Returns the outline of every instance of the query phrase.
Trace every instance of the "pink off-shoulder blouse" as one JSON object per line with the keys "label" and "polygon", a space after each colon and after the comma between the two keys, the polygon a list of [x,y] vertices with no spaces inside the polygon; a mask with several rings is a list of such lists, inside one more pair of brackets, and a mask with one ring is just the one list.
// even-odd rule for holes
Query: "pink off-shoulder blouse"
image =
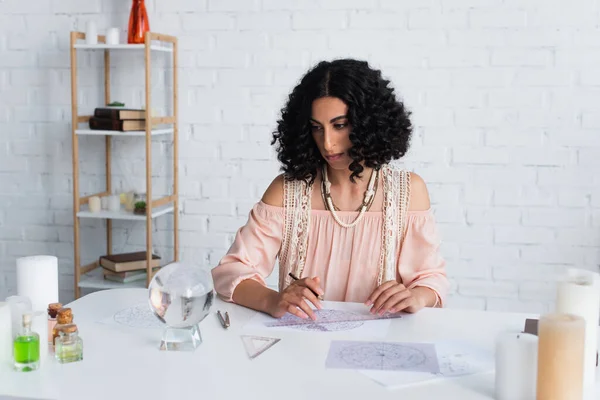
{"label": "pink off-shoulder blouse", "polygon": [[[377,286],[381,248],[383,216],[382,212],[367,212],[365,216],[354,228],[346,229],[336,223],[328,210],[311,210],[306,261],[302,277],[319,276],[327,301],[364,302]],[[281,244],[284,230],[284,207],[272,206],[260,201],[251,210],[247,224],[240,228],[229,251],[212,271],[216,292],[229,302],[237,285],[245,279],[253,279],[265,285],[265,279],[272,273]],[[439,252],[440,241],[432,210],[422,211],[408,211],[403,243],[396,256],[398,278],[407,287],[423,286],[432,289],[437,294],[437,307],[443,306],[449,285],[445,269],[445,262]],[[348,223],[355,219],[357,212],[336,212],[341,220]]]}

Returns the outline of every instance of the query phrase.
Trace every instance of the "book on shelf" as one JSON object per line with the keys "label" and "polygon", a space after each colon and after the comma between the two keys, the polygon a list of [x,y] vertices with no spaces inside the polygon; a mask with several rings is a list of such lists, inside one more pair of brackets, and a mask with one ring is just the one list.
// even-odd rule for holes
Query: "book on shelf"
{"label": "book on shelf", "polygon": [[109,107],[99,107],[94,110],[94,117],[99,118],[117,120],[144,120],[146,116],[145,115],[145,110],[141,109],[132,109]]}
{"label": "book on shelf", "polygon": [[145,120],[123,120],[103,118],[91,117],[89,123],[90,129],[95,130],[123,131],[138,131],[146,129],[146,125]]}
{"label": "book on shelf", "polygon": [[[146,279],[147,273],[145,270],[140,270],[120,272],[116,272],[103,268],[103,273],[104,279],[116,282],[127,283]],[[153,268],[152,272],[154,273],[160,269],[160,267],[156,267],[158,268]]]}
{"label": "book on shelf", "polygon": [[[146,269],[147,260],[145,251],[140,252],[124,253],[101,256],[99,259],[100,266],[107,270],[120,273],[120,272],[124,272],[142,270]],[[150,263],[152,269],[160,266],[160,256],[153,254]]]}

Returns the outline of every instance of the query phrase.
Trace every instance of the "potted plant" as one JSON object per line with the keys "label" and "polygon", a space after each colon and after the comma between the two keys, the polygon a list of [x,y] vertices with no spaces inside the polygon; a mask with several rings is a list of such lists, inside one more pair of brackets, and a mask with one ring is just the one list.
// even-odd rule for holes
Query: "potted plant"
{"label": "potted plant", "polygon": [[144,201],[139,201],[134,204],[134,214],[139,214],[143,215],[146,214],[146,202]]}

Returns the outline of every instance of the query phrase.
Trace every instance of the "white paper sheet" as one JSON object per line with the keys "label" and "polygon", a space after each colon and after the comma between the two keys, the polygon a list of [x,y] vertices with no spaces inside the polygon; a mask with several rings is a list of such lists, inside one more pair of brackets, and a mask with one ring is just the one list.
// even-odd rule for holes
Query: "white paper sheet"
{"label": "white paper sheet", "polygon": [[[269,324],[281,322],[283,319],[277,319],[263,313],[256,313],[249,322],[244,325],[244,330],[258,330],[270,332],[280,331],[297,332],[317,333],[325,335],[332,335],[342,332],[346,332],[358,337],[386,337],[391,321],[387,319],[359,320],[362,318],[377,318],[369,313],[369,308],[359,303],[346,303],[330,302],[322,302],[323,308],[319,313],[322,317],[313,323],[291,326],[268,326]],[[283,321],[290,317],[284,316]],[[404,314],[398,317],[405,318]],[[337,320],[341,322],[331,322]]]}
{"label": "white paper sheet", "polygon": [[428,383],[430,383],[436,380],[483,373],[494,371],[494,355],[490,352],[485,351],[469,344],[455,341],[441,341],[435,343],[439,362],[440,372],[435,374],[423,372],[382,371],[366,370],[360,370],[361,373],[367,376],[388,389],[395,389],[407,386]]}

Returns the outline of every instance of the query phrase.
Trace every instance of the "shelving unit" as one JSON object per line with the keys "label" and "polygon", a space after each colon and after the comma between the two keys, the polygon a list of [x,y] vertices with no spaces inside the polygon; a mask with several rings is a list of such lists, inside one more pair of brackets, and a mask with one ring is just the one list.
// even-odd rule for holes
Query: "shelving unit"
{"label": "shelving unit", "polygon": [[[94,289],[103,289],[133,287],[148,287],[153,275],[150,261],[152,257],[152,229],[153,219],[169,214],[173,215],[174,262],[178,260],[179,247],[178,226],[178,84],[177,64],[178,52],[178,42],[176,37],[151,32],[145,33],[145,44],[128,44],[110,45],[106,44],[105,36],[98,36],[98,44],[92,45],[80,42],[86,40],[86,34],[81,32],[71,32],[70,40],[71,68],[73,186],[74,248],[74,284],[75,298],[80,298],[81,288]],[[144,51],[145,63],[145,109],[146,131],[105,131],[80,128],[79,124],[89,123],[91,116],[78,115],[78,78],[77,57],[79,51],[104,51],[104,78],[105,104],[111,103],[110,60],[111,51]],[[81,266],[80,229],[81,218],[106,219],[106,254],[112,254],[112,220],[146,221],[146,248],[147,260],[146,269],[147,275],[145,280],[128,283],[121,283],[105,280],[97,260],[87,265]],[[117,212],[103,210],[97,213],[90,212],[88,208],[89,199],[93,196],[108,196],[112,194],[111,170],[111,140],[113,136],[145,137],[146,187],[146,196],[147,202],[146,215],[138,215],[123,209]],[[84,135],[105,136],[106,172],[106,191],[86,196],[80,197],[79,186],[79,137]],[[173,115],[162,117],[151,116],[151,52],[163,52],[172,55],[173,71]],[[151,138],[160,135],[172,135],[173,143],[173,191],[171,195],[152,200],[152,163]]]}
{"label": "shelving unit", "polygon": [[[97,130],[83,129],[79,129],[74,132],[78,135],[84,135],[107,136],[140,136],[142,137],[146,135],[146,131],[111,131]],[[175,131],[171,128],[166,129],[153,129],[150,134],[153,136],[171,134]]]}

